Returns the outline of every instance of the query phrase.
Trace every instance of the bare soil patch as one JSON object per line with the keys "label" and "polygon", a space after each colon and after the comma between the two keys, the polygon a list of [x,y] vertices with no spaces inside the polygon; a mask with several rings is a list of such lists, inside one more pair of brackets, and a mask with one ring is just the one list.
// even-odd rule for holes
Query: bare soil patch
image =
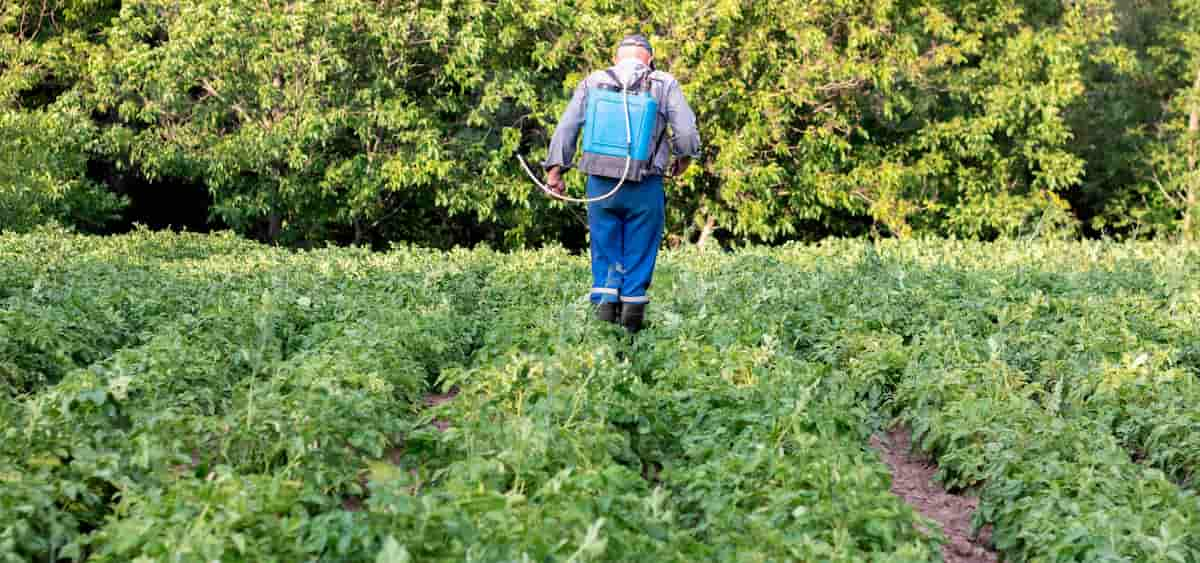
{"label": "bare soil patch", "polygon": [[880,452],[886,464],[891,468],[893,477],[891,491],[924,516],[941,524],[947,543],[942,547],[944,560],[949,563],[997,562],[999,556],[990,547],[990,528],[984,528],[977,539],[971,535],[971,519],[979,501],[973,497],[948,493],[934,478],[938,468],[930,460],[911,450],[911,430],[899,426],[886,433],[886,438],[879,435],[871,436],[870,445]]}
{"label": "bare soil patch", "polygon": [[432,393],[426,394],[423,398],[423,402],[427,407],[437,406],[453,399],[458,393],[458,389],[455,387],[448,392],[443,394]]}

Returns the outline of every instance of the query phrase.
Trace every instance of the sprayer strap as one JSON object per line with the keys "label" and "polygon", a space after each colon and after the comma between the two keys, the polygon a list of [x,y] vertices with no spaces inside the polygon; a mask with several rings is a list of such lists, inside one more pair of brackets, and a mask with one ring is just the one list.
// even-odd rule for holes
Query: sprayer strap
{"label": "sprayer strap", "polygon": [[[631,84],[626,88],[614,71],[610,68],[605,70],[606,74],[621,88],[636,92],[643,91],[648,93],[652,92],[652,79],[647,80],[652,72],[647,72],[642,74]],[[645,88],[641,88],[644,82]]]}
{"label": "sprayer strap", "polygon": [[606,69],[605,71],[612,80],[619,86],[623,89],[626,88],[624,84],[612,69]]}
{"label": "sprayer strap", "polygon": [[[651,72],[647,72],[639,76],[637,80],[631,85],[631,89],[635,91],[651,92],[651,84],[648,79]],[[640,88],[644,84],[646,88]]]}

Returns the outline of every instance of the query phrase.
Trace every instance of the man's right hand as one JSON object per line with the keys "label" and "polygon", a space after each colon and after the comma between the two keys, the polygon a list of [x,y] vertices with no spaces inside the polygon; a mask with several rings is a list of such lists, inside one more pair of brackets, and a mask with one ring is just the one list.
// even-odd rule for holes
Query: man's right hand
{"label": "man's right hand", "polygon": [[562,178],[561,169],[558,165],[548,169],[546,185],[552,191],[560,195],[563,194],[565,188],[565,184]]}

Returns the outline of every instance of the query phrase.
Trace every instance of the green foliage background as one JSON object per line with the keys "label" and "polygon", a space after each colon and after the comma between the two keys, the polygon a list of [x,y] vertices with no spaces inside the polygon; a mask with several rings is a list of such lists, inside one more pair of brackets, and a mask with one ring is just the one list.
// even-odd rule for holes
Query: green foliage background
{"label": "green foliage background", "polygon": [[485,241],[504,248],[544,243],[580,230],[581,211],[548,202],[523,178],[512,157],[519,152],[538,159],[572,88],[586,72],[607,65],[617,38],[633,30],[652,34],[661,67],[677,75],[698,115],[706,147],[702,162],[670,185],[669,241],[693,241],[708,222],[723,240],[757,242],[874,232],[903,237],[923,234],[990,239],[1017,236],[1192,236],[1200,172],[1195,116],[1200,112],[1200,0],[981,0],[679,0],[673,1],[419,0],[15,0],[0,7],[0,229],[21,230],[49,221],[101,230],[127,203],[97,169],[116,169],[166,191],[177,185],[204,185],[212,196],[211,218],[244,234],[283,243],[411,241],[439,246]]}

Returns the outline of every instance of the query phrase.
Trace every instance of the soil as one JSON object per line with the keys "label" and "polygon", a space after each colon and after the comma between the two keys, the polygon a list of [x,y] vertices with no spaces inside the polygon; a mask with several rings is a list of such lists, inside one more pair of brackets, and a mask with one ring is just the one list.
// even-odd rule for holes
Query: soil
{"label": "soil", "polygon": [[350,495],[346,495],[342,501],[342,509],[349,512],[358,512],[363,510],[364,504],[362,497]]}
{"label": "soil", "polygon": [[447,393],[442,394],[430,393],[423,398],[423,404],[429,407],[437,406],[449,401],[458,395],[458,388],[453,388]]}
{"label": "soil", "polygon": [[887,432],[886,437],[876,435],[871,438],[870,444],[881,453],[885,463],[891,468],[893,479],[891,490],[919,513],[941,525],[946,541],[942,548],[944,560],[949,563],[997,562],[999,556],[990,547],[990,527],[985,527],[976,539],[971,533],[971,520],[978,503],[977,498],[949,493],[933,479],[937,471],[936,465],[911,449],[911,433],[910,429],[899,427]]}

